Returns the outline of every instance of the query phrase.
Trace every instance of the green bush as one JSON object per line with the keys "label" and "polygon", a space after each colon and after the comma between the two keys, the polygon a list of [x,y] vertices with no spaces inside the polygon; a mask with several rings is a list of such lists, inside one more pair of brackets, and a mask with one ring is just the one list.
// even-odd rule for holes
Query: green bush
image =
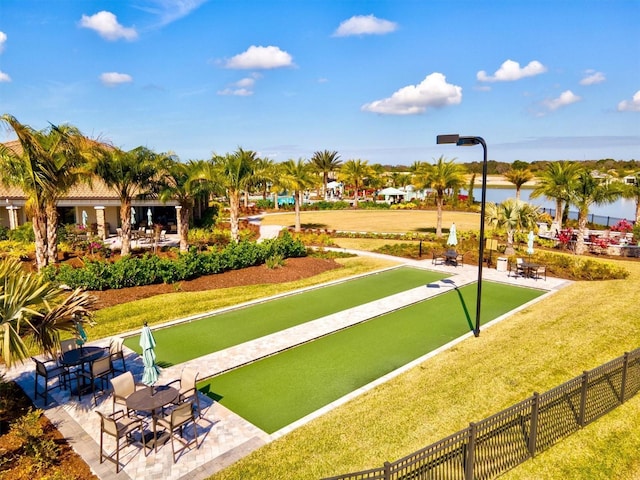
{"label": "green bush", "polygon": [[44,431],[41,425],[40,421],[43,411],[39,409],[30,409],[27,413],[14,422],[11,427],[11,433],[17,437],[21,442],[24,453],[34,461],[37,469],[43,469],[53,464],[57,459],[59,452],[59,448],[53,440],[44,438]]}
{"label": "green bush", "polygon": [[35,242],[35,236],[33,231],[33,227],[31,222],[27,222],[10,231],[8,235],[10,241],[11,240],[24,243],[30,243]]}
{"label": "green bush", "polygon": [[279,256],[283,258],[306,256],[306,250],[302,242],[295,240],[287,232],[279,238],[268,240],[259,244],[246,241],[231,243],[218,251],[199,252],[193,247],[189,252],[181,254],[174,260],[163,258],[149,254],[139,257],[127,256],[115,262],[84,259],[85,266],[81,268],[74,268],[66,264],[61,265],[58,269],[54,266],[47,266],[42,272],[46,279],[73,288],[79,287],[90,290],[115,289],[159,283],[173,283],[201,276],[262,264],[269,258]]}
{"label": "green bush", "polygon": [[[601,280],[624,279],[629,276],[629,271],[623,267],[611,262],[575,255],[561,254],[543,251],[537,251],[533,257],[533,261],[540,263],[546,266],[547,274],[557,277],[573,280]],[[516,261],[514,256],[510,261]]]}
{"label": "green bush", "polygon": [[0,241],[8,240],[9,236],[9,232],[10,232],[9,228],[4,226],[0,226]]}

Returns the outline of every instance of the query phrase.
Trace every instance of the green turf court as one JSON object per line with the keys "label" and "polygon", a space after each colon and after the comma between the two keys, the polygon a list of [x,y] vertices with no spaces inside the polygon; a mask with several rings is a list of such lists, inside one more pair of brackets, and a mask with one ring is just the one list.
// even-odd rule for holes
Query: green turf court
{"label": "green turf court", "polygon": [[[226,373],[198,384],[199,389],[244,418],[268,433],[272,433],[384,375],[428,353],[473,329],[472,321],[475,317],[477,285],[471,284],[354,326]],[[488,282],[483,284],[481,320],[484,324],[543,294],[542,291]]]}
{"label": "green turf court", "polygon": [[[174,365],[310,321],[328,315],[443,279],[450,275],[409,267],[400,267],[315,289],[256,304],[163,329],[154,329],[153,333],[157,344],[156,351],[158,365],[165,367]],[[126,338],[125,345],[140,354],[139,335]]]}

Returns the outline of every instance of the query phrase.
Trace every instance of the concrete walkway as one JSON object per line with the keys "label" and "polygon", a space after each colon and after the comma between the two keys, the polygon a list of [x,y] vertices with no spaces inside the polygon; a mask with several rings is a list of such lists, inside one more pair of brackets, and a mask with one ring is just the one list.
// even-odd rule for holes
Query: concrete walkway
{"label": "concrete walkway", "polygon": [[[200,447],[183,453],[174,465],[172,458],[171,446],[167,443],[156,453],[143,454],[137,445],[126,447],[121,458],[124,468],[117,476],[112,463],[99,464],[99,419],[94,410],[111,413],[112,407],[111,396],[107,392],[95,407],[90,396],[85,396],[81,401],[70,397],[68,391],[54,390],[48,406],[44,407],[42,400],[35,402],[57,426],[100,479],[203,479],[222,469],[263,445],[283,435],[351,398],[424,360],[424,356],[408,365],[310,415],[272,435],[267,434],[219,404],[201,395],[200,402],[203,408],[203,416],[198,421],[198,438]],[[331,315],[178,365],[163,370],[158,384],[163,384],[180,377],[181,370],[188,364],[200,372],[201,379],[272,354],[345,327],[394,310],[475,281],[477,277],[477,266],[433,266],[431,260],[414,261],[365,252],[356,252],[360,255],[386,258],[406,265],[445,272],[452,275],[446,279]],[[552,292],[570,283],[556,278],[541,280],[507,277],[507,273],[484,268],[483,279],[542,289]],[[31,361],[8,372],[7,378],[16,380],[29,395],[33,394],[34,370]],[[127,367],[139,381],[142,374],[142,361],[134,352],[126,350]],[[106,346],[108,340],[91,344]]]}

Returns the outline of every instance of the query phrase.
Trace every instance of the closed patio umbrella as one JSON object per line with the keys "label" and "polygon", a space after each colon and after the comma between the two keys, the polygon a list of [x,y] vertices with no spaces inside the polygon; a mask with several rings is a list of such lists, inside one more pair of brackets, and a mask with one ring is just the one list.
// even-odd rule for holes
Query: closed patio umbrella
{"label": "closed patio umbrella", "polygon": [[135,209],[133,206],[131,209],[131,223],[133,226],[136,222],[136,214]]}
{"label": "closed patio umbrella", "polygon": [[82,215],[81,213],[82,219],[82,224],[85,228],[87,225],[88,219],[88,215],[86,211],[84,210],[82,210]]}
{"label": "closed patio umbrella", "polygon": [[87,340],[87,336],[85,331],[81,323],[76,321],[76,325],[75,323],[77,333],[76,338],[76,344],[81,347],[85,344]]}
{"label": "closed patio umbrella", "polygon": [[458,242],[457,240],[457,236],[455,223],[452,223],[447,241],[447,245],[454,246],[456,246]]}
{"label": "closed patio umbrella", "polygon": [[528,235],[527,250],[527,252],[530,258],[533,255],[534,251],[534,235],[533,231],[530,231]]}
{"label": "closed patio umbrella", "polygon": [[148,224],[150,227],[153,223],[152,222],[152,212],[150,208],[148,208],[147,212],[147,216]]}
{"label": "closed patio umbrella", "polygon": [[143,383],[148,386],[153,386],[159,378],[160,371],[155,362],[156,356],[154,350],[156,343],[150,328],[145,323],[142,330],[139,344],[142,349],[142,357],[144,368],[142,382]]}

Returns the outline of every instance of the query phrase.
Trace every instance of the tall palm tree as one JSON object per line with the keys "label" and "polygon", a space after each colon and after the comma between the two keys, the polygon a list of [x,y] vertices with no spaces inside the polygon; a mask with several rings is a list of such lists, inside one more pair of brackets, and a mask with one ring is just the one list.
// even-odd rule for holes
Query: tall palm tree
{"label": "tall palm tree", "polygon": [[522,186],[533,178],[533,174],[527,169],[516,169],[512,168],[504,173],[504,177],[511,183],[515,185],[516,189],[515,199],[520,202],[520,193]]}
{"label": "tall palm tree", "polygon": [[303,192],[312,187],[316,182],[311,170],[311,165],[303,159],[296,160],[290,159],[282,163],[282,174],[280,178],[280,183],[292,192],[294,200],[295,220],[295,232],[301,231],[300,207]]}
{"label": "tall palm tree", "polygon": [[343,181],[344,183],[354,187],[355,192],[354,195],[354,207],[358,208],[358,195],[360,187],[363,185],[366,178],[374,173],[366,160],[354,159],[346,161],[339,169],[339,176]]}
{"label": "tall palm tree", "polygon": [[623,197],[625,198],[634,199],[636,208],[635,209],[635,218],[636,224],[640,224],[640,173],[636,173],[634,176],[634,180],[633,183],[629,183],[623,184]]}
{"label": "tall palm tree", "polygon": [[59,344],[59,335],[61,331],[73,331],[77,322],[82,323],[90,319],[92,307],[95,299],[86,292],[78,290],[69,293],[44,280],[43,276],[31,273],[25,273],[19,261],[14,259],[0,260],[0,355],[7,366],[11,367],[15,362],[23,362],[29,355],[28,343],[35,343],[42,351],[52,354]]}
{"label": "tall palm tree", "polygon": [[143,196],[152,192],[156,186],[155,180],[158,175],[160,165],[158,155],[145,147],[140,146],[129,151],[124,151],[106,144],[100,144],[92,151],[92,171],[99,177],[118,195],[120,202],[120,216],[122,232],[122,240],[121,255],[125,256],[129,254],[131,249],[131,216],[132,200],[137,196]]}
{"label": "tall palm tree", "polygon": [[180,228],[178,232],[180,240],[180,251],[184,252],[188,251],[188,239],[189,221],[197,198],[207,190],[205,183],[200,180],[200,174],[202,167],[202,162],[190,161],[186,163],[181,163],[174,156],[169,156],[165,159],[162,177],[160,179],[158,198],[164,203],[170,200],[176,200],[181,207],[179,210],[180,220],[179,224]]}
{"label": "tall palm tree", "polygon": [[573,188],[579,171],[579,165],[573,162],[562,161],[558,162],[549,162],[539,176],[536,185],[530,194],[530,198],[536,198],[543,196],[556,201],[556,205],[554,223],[558,225],[558,229],[562,229],[562,218],[563,206],[569,199],[569,195]]}
{"label": "tall palm tree", "polygon": [[48,129],[37,131],[26,125],[21,124],[15,117],[5,114],[0,119],[14,130],[20,143],[22,151],[17,152],[3,146],[0,150],[0,167],[3,171],[2,184],[19,186],[27,196],[26,208],[31,217],[35,236],[36,252],[36,262],[39,270],[50,263],[57,263],[57,229],[58,225],[57,202],[69,189],[84,177],[80,175],[83,159],[81,153],[85,139],[77,128],[67,125],[59,126],[51,125]]}
{"label": "tall palm tree", "polygon": [[310,160],[311,163],[316,171],[322,175],[323,181],[323,185],[322,198],[326,196],[329,174],[338,170],[342,162],[337,151],[332,151],[325,150],[314,152]]}
{"label": "tall palm tree", "polygon": [[253,172],[253,161],[255,158],[255,153],[251,151],[239,148],[232,154],[227,154],[223,156],[215,156],[212,160],[214,169],[207,174],[203,174],[202,178],[219,184],[221,188],[225,190],[230,204],[230,218],[231,238],[236,244],[239,240],[239,217],[240,193],[246,189],[252,178]]}
{"label": "tall palm tree", "polygon": [[578,208],[578,231],[576,243],[576,254],[582,254],[586,249],[584,242],[584,232],[586,228],[590,205],[601,205],[613,203],[623,196],[623,191],[621,182],[607,182],[593,176],[590,171],[583,169],[579,173],[573,188],[570,192],[569,199],[570,204]]}
{"label": "tall palm tree", "polygon": [[505,255],[513,255],[515,251],[513,247],[515,232],[521,230],[530,230],[534,228],[539,217],[540,213],[538,208],[528,203],[512,199],[508,199],[503,202],[498,204],[492,202],[486,205],[486,222],[495,228],[505,230],[507,234],[507,247],[505,251]]}
{"label": "tall palm tree", "polygon": [[422,188],[430,188],[434,191],[436,198],[437,215],[436,234],[438,238],[442,238],[442,209],[446,192],[451,189],[459,189],[464,183],[464,169],[458,164],[454,163],[456,159],[447,160],[441,155],[430,167],[420,166],[420,170],[416,174],[418,180]]}

